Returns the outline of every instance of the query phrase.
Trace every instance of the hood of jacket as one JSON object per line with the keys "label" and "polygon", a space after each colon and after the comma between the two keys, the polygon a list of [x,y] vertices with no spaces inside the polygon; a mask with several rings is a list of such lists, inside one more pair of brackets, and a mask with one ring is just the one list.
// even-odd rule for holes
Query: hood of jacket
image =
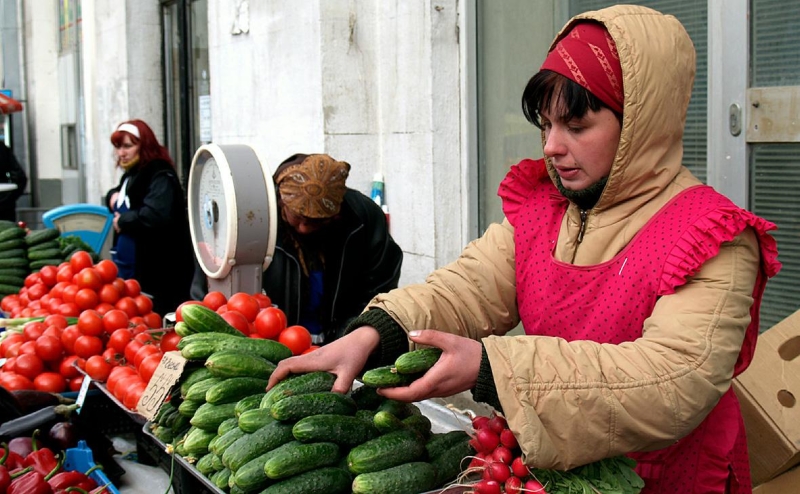
{"label": "hood of jacket", "polygon": [[[589,215],[587,230],[607,227],[627,219],[633,213],[663,194],[680,173],[689,174],[682,166],[683,146],[682,141],[684,126],[695,74],[695,51],[692,41],[679,21],[674,17],[641,6],[623,5],[585,13],[572,18],[555,38],[551,48],[578,22],[589,20],[602,23],[615,41],[622,69],[624,97],[623,118],[619,145],[606,186],[598,202]],[[556,173],[550,159],[546,158],[548,172],[555,183]],[[573,204],[568,213],[575,222],[579,212]],[[662,206],[666,199],[656,201]]]}

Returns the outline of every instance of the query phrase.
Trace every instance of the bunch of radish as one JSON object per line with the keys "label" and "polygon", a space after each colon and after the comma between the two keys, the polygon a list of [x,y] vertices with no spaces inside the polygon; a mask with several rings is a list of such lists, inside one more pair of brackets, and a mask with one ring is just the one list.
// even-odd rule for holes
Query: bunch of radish
{"label": "bunch of radish", "polygon": [[470,445],[477,451],[476,455],[472,459],[467,470],[467,474],[479,473],[482,479],[469,486],[475,494],[498,494],[502,493],[515,494],[526,492],[546,494],[544,487],[530,473],[521,456],[521,450],[513,433],[508,427],[505,419],[501,415],[494,414],[490,417],[484,416],[477,416],[472,419],[472,425],[475,431],[474,436],[470,441]]}

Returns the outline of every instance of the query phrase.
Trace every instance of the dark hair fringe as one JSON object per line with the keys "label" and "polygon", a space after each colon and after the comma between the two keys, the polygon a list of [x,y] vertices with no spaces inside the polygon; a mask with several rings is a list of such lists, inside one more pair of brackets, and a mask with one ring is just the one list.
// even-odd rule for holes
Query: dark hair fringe
{"label": "dark hair fringe", "polygon": [[527,84],[523,93],[521,102],[523,112],[527,120],[538,128],[542,130],[541,115],[542,108],[549,109],[554,102],[558,104],[559,118],[565,120],[569,120],[573,118],[581,118],[590,110],[597,112],[602,108],[609,108],[602,101],[589,91],[577,83],[562,75],[550,70],[541,70],[532,77]]}

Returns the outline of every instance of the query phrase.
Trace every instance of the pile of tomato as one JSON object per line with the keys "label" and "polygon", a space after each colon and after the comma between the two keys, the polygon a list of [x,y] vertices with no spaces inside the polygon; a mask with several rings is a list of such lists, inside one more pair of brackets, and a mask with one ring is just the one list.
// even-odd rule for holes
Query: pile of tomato
{"label": "pile of tomato", "polygon": [[298,325],[287,326],[287,319],[285,314],[280,308],[273,306],[271,300],[267,295],[260,293],[252,295],[244,292],[235,293],[228,298],[222,293],[218,291],[212,291],[207,294],[202,301],[188,301],[183,303],[176,312],[176,321],[182,321],[181,308],[188,304],[201,304],[221,315],[230,325],[251,338],[272,339],[284,344],[296,355],[303,354],[314,350],[319,347],[312,344],[312,338],[310,333],[305,327]]}

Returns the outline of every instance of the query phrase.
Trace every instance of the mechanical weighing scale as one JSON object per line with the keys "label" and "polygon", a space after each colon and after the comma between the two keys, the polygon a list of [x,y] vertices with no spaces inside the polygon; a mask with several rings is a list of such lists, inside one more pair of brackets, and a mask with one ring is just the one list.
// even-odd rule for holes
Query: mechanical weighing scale
{"label": "mechanical weighing scale", "polygon": [[221,291],[227,298],[238,291],[250,294],[260,293],[262,289],[262,274],[272,261],[276,242],[278,217],[275,189],[271,171],[250,146],[205,144],[198,149],[191,164],[188,185],[188,207],[190,228],[195,255],[208,280],[208,291]]}

